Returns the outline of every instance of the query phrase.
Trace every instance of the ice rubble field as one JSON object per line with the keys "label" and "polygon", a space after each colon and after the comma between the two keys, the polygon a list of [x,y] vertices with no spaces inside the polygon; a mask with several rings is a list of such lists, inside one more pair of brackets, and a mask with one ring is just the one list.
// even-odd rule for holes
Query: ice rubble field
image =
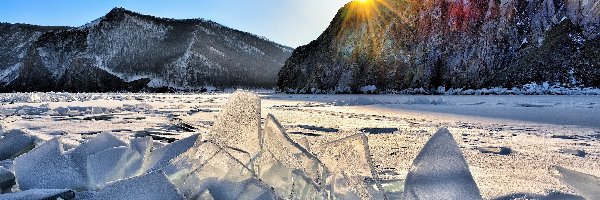
{"label": "ice rubble field", "polygon": [[476,96],[316,95],[255,94],[240,92],[233,94],[96,94],[30,93],[0,94],[0,179],[1,199],[315,199],[598,199],[600,195],[600,102],[599,96]]}

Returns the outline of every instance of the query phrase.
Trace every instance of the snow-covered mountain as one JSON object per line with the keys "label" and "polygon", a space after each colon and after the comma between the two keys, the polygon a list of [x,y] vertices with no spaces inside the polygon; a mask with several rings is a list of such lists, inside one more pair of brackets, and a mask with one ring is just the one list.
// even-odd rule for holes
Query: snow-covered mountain
{"label": "snow-covered mountain", "polygon": [[285,91],[308,92],[347,92],[376,88],[380,91],[414,88],[437,88],[441,86],[452,88],[515,87],[534,82],[562,83],[566,86],[600,86],[600,9],[600,2],[584,0],[431,0],[370,0],[350,2],[340,10],[328,28],[319,38],[307,45],[297,48],[280,72],[278,82],[279,88]]}
{"label": "snow-covered mountain", "polygon": [[0,29],[0,59],[0,91],[52,91],[95,92],[118,91],[122,90],[137,91],[141,89],[156,88],[196,89],[208,86],[221,87],[270,87],[275,86],[278,72],[293,49],[275,43],[249,33],[235,30],[210,21],[200,19],[180,20],[160,18],[140,14],[120,8],[115,8],[106,15],[86,25],[74,28],[64,27],[43,27],[14,24],[1,24]]}

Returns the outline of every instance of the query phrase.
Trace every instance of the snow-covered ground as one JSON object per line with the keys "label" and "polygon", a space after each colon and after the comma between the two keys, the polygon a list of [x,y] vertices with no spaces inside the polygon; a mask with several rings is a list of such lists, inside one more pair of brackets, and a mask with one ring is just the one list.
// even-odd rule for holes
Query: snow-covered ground
{"label": "snow-covered ground", "polygon": [[[553,175],[551,168],[556,165],[594,176],[600,176],[600,96],[421,96],[399,95],[295,95],[266,93],[262,96],[261,115],[264,121],[271,121],[267,114],[272,114],[286,130],[291,139],[319,157],[325,151],[332,146],[330,142],[360,133],[366,133],[372,163],[383,188],[391,192],[401,192],[403,183],[417,155],[431,136],[441,128],[448,128],[466,159],[472,175],[484,199],[545,198],[576,198],[578,194]],[[146,136],[153,137],[155,149],[198,133],[203,135],[211,130],[230,94],[72,94],[52,93],[16,94],[0,94],[0,122],[4,130],[19,129],[34,137],[37,146],[59,136],[66,150],[75,148],[82,142],[102,132],[110,132],[125,141]],[[1,161],[0,165],[12,170],[12,163]]]}

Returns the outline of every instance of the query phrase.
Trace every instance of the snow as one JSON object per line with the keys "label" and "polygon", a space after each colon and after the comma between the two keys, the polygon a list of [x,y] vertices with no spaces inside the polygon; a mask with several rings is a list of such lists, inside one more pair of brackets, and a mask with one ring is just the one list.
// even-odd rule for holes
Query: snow
{"label": "snow", "polygon": [[63,199],[67,200],[75,198],[75,194],[72,190],[64,189],[32,189],[14,193],[0,194],[0,200],[21,200],[54,199]]}
{"label": "snow", "polygon": [[366,86],[359,88],[359,92],[360,91],[364,93],[375,93],[377,91],[377,87],[374,85],[370,85]]}
{"label": "snow", "polygon": [[451,133],[446,129],[440,129],[437,133],[436,132],[426,144],[413,162],[411,169],[407,176],[404,187],[403,199],[409,200],[412,199],[481,199],[480,192],[470,172],[469,167]]}
{"label": "snow", "polygon": [[564,183],[581,195],[587,199],[596,199],[600,197],[600,178],[598,177],[568,169],[560,166],[554,166],[553,170],[555,170],[555,175],[560,181]]}
{"label": "snow", "polygon": [[75,163],[64,154],[61,142],[57,139],[53,139],[30,151],[30,152],[19,157],[14,160],[15,166],[15,174],[20,190],[39,189],[62,189],[66,188],[75,189],[83,189],[86,185],[86,181],[82,174],[77,169]]}
{"label": "snow", "polygon": [[168,199],[170,200],[185,199],[183,195],[179,192],[167,178],[163,172],[159,171],[155,171],[144,175],[128,179],[113,182],[101,189],[85,195],[85,199],[92,200],[101,200],[105,199],[122,200],[136,199],[155,200],[163,200]]}
{"label": "snow", "polygon": [[0,138],[0,160],[12,159],[20,155],[25,153],[34,148],[35,139],[23,131],[16,129],[4,134],[4,136]]}

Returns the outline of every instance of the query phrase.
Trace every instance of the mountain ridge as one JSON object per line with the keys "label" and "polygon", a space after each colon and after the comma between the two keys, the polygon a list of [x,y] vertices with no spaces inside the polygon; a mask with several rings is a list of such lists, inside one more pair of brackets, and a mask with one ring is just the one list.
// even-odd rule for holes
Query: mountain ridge
{"label": "mountain ridge", "polygon": [[[162,18],[141,14],[121,8],[114,8],[104,16],[80,27],[61,28],[45,31],[39,31],[26,36],[36,39],[26,42],[19,40],[14,43],[22,43],[21,56],[15,56],[13,47],[8,45],[0,47],[1,56],[12,57],[13,63],[0,63],[0,75],[9,74],[0,77],[0,91],[53,91],[92,92],[153,90],[153,88],[168,88],[186,90],[210,87],[270,87],[275,86],[278,71],[291,53],[292,49],[249,33],[233,29],[208,20],[198,19],[187,19],[183,20]],[[8,40],[24,32],[18,31],[2,33]]]}

